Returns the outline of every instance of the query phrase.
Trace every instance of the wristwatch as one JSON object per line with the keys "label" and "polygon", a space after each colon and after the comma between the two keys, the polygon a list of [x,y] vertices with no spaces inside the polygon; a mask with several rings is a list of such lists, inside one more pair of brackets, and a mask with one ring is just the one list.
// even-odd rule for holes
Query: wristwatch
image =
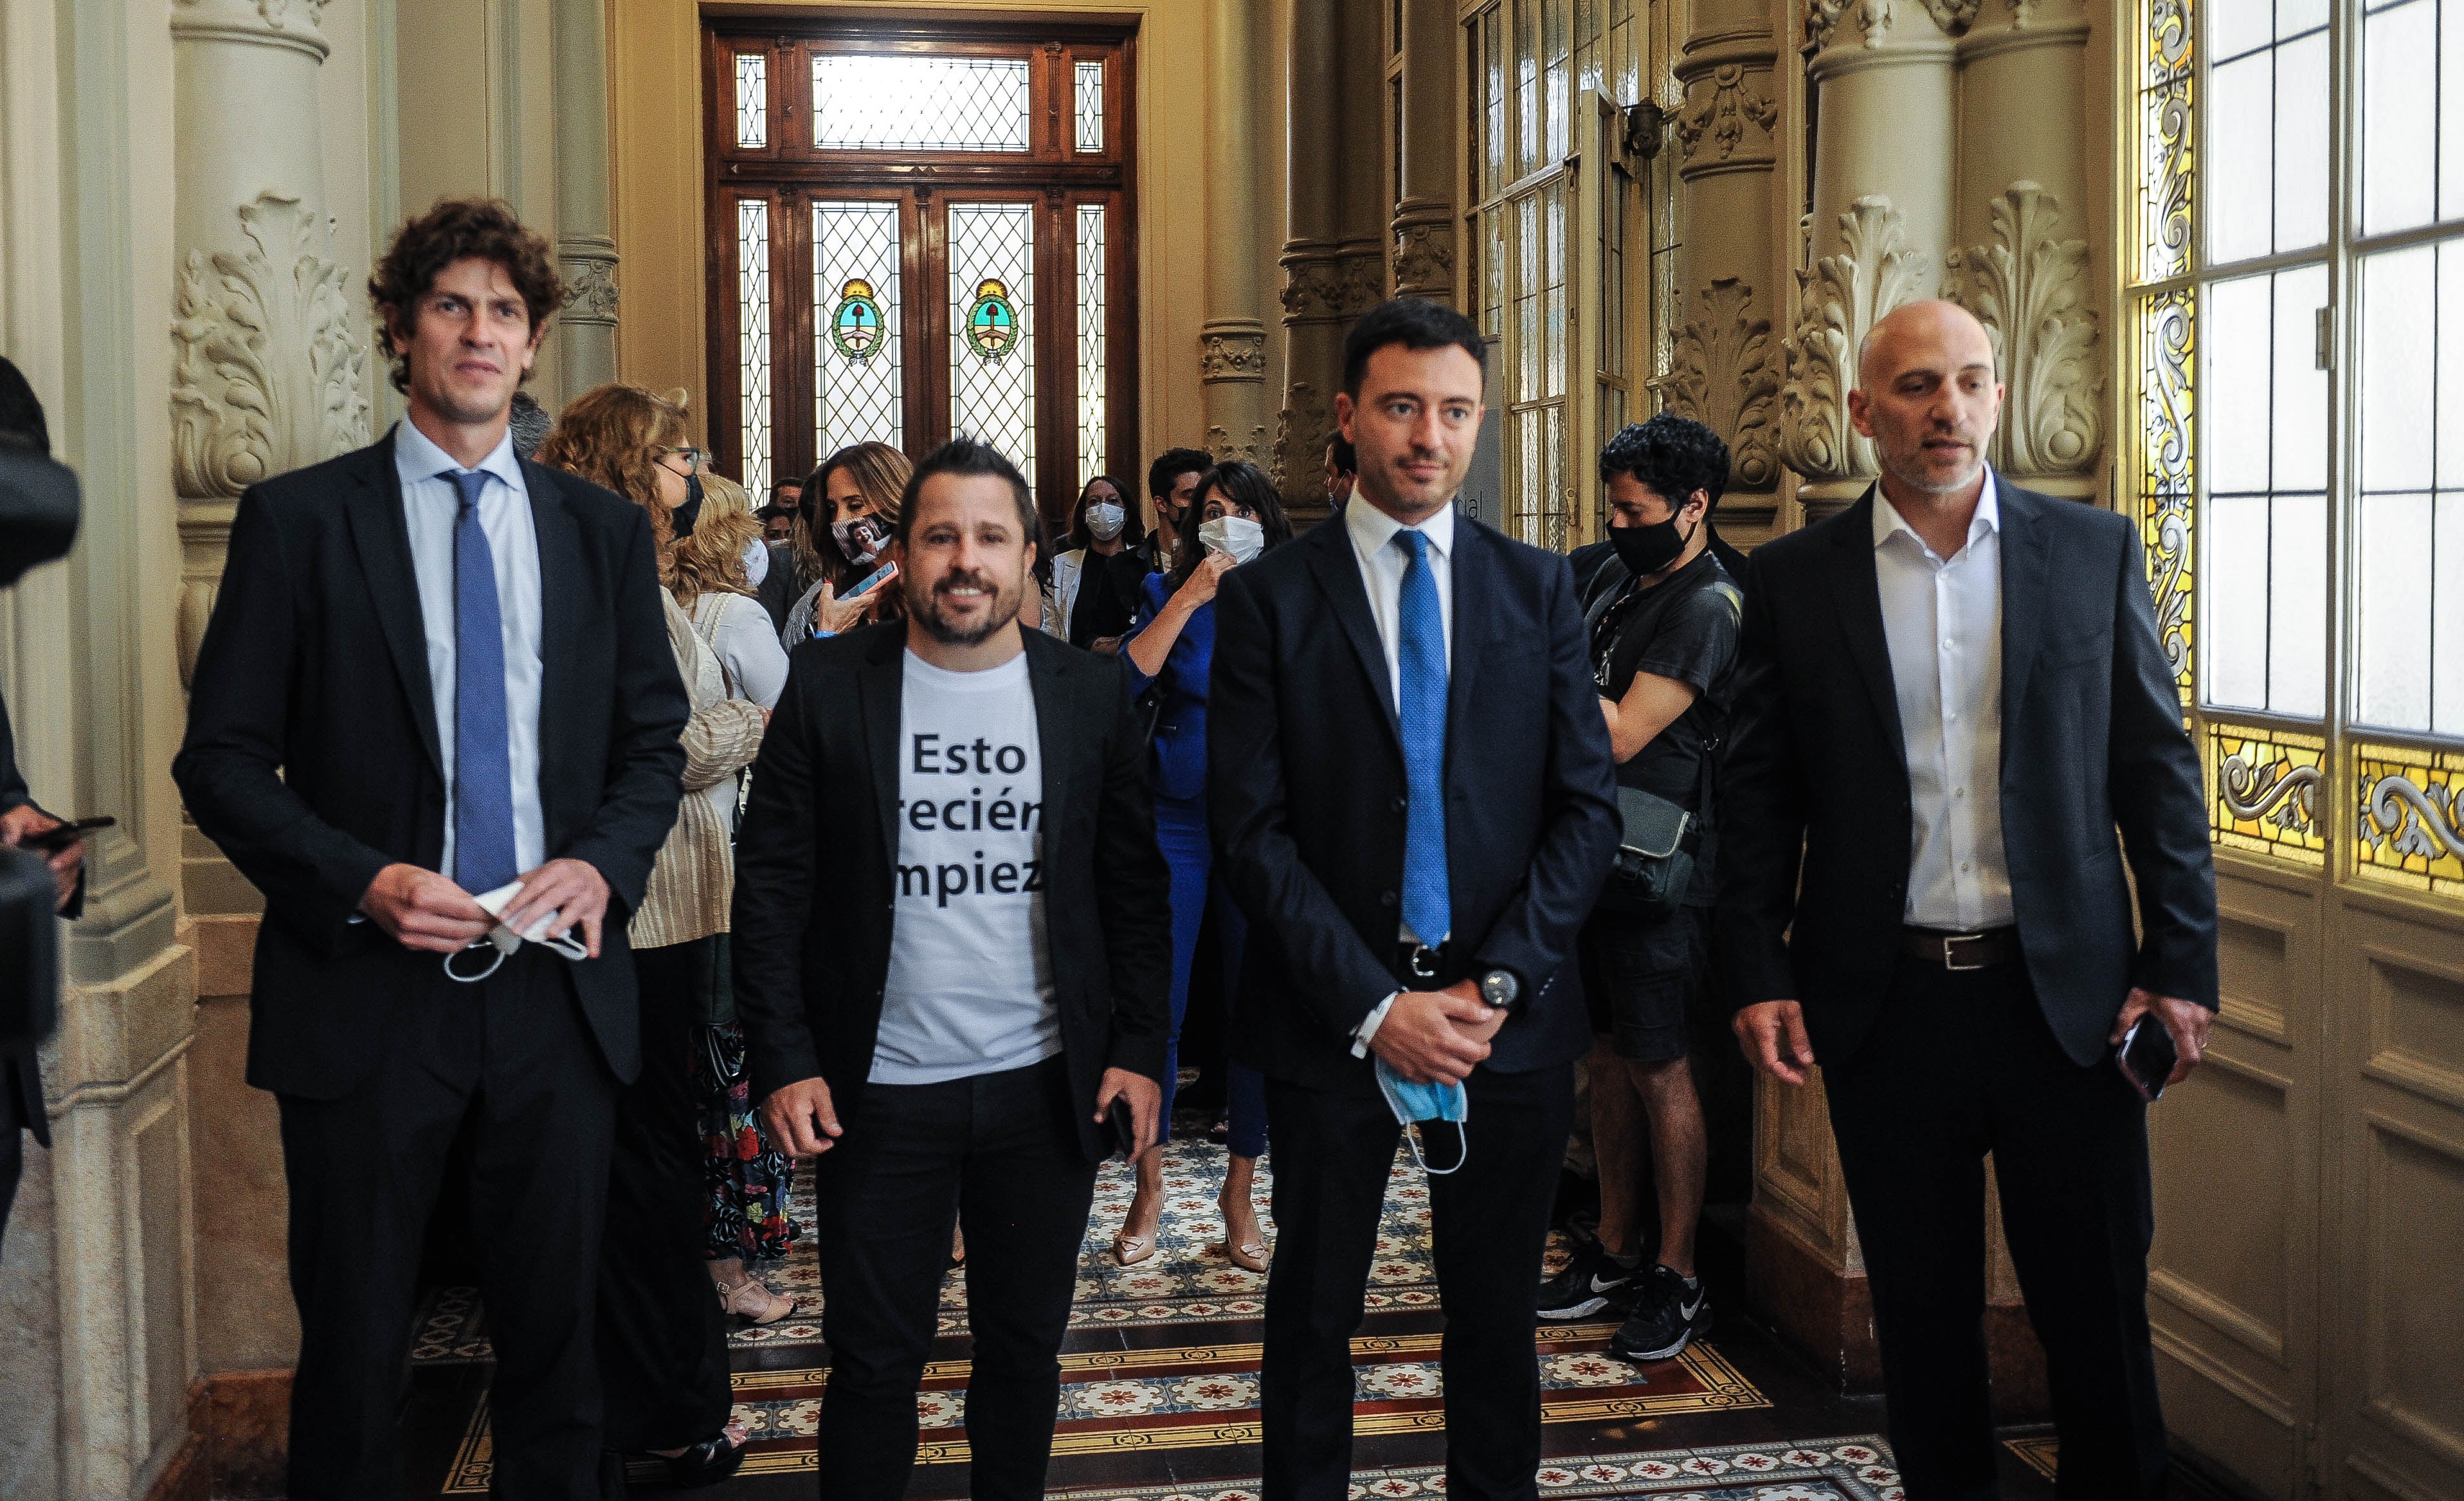
{"label": "wristwatch", "polygon": [[1520,996],[1520,982],[1513,972],[1501,968],[1487,971],[1480,977],[1479,987],[1483,1000],[1490,1006],[1502,1009],[1511,1007]]}

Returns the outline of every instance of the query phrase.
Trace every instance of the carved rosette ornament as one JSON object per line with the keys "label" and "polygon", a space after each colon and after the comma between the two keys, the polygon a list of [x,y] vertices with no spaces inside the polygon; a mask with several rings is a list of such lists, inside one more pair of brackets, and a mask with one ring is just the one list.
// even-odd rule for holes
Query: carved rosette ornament
{"label": "carved rosette ornament", "polygon": [[321,253],[330,245],[331,220],[305,208],[298,198],[268,192],[237,210],[249,249],[241,253],[191,251],[182,271],[174,303],[173,465],[178,493],[187,497],[234,497],[249,485],[368,442],[369,404],[364,386],[366,348],[342,269]]}
{"label": "carved rosette ornament", "polygon": [[1201,381],[1210,384],[1229,382],[1263,383],[1265,372],[1265,339],[1263,330],[1203,330],[1199,337],[1199,362]]}
{"label": "carved rosette ornament", "polygon": [[1983,322],[1992,342],[2006,392],[2003,415],[1991,447],[1996,465],[2017,475],[2085,472],[2097,462],[2101,443],[2100,402],[2102,381],[2097,363],[2098,317],[2090,304],[2089,265],[2084,240],[2056,238],[2060,205],[2033,181],[2015,181],[1990,206],[1994,243],[1951,251],[1947,257],[1944,295],[1964,304]]}
{"label": "carved rosette ornament", "polygon": [[1855,383],[1854,362],[1865,335],[1881,316],[1919,296],[1928,257],[1906,246],[1903,216],[1886,196],[1871,195],[1857,199],[1839,220],[1844,249],[1798,274],[1799,306],[1796,327],[1785,342],[1786,381],[1781,393],[1780,457],[1792,468],[1811,479],[1849,479],[1874,475],[1876,465],[1870,442],[1853,431],[1845,397]]}
{"label": "carved rosette ornament", "polygon": [[1759,128],[1767,140],[1777,119],[1778,108],[1767,87],[1757,85],[1741,63],[1719,64],[1702,82],[1704,86],[1679,115],[1674,125],[1683,163],[1693,163],[1707,133],[1718,161],[1727,161],[1742,143],[1749,124]]}
{"label": "carved rosette ornament", "polygon": [[1670,410],[1703,423],[1727,439],[1730,447],[1732,487],[1749,491],[1769,490],[1777,480],[1777,461],[1772,450],[1774,407],[1780,384],[1770,357],[1771,321],[1753,316],[1753,289],[1738,277],[1716,277],[1698,295],[1703,312],[1681,328],[1673,345],[1671,373],[1660,384]]}

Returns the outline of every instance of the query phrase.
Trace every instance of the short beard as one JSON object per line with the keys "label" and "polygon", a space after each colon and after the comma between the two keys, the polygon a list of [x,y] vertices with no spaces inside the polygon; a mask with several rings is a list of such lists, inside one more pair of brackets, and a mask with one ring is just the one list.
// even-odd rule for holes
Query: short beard
{"label": "short beard", "polygon": [[945,647],[963,648],[977,646],[1015,621],[1023,605],[1023,589],[1004,592],[992,581],[976,575],[944,575],[942,585],[962,582],[981,585],[990,590],[993,599],[982,625],[967,629],[950,625],[939,608],[938,590],[910,590],[907,601],[911,617],[919,622],[935,642]]}
{"label": "short beard", "polygon": [[1983,446],[1979,443],[1971,451],[1975,455],[1975,462],[1956,477],[1947,481],[1937,482],[1893,464],[1877,449],[1877,456],[1885,472],[1902,484],[1918,493],[1935,497],[1953,495],[1975,483],[1985,465],[1982,450]]}

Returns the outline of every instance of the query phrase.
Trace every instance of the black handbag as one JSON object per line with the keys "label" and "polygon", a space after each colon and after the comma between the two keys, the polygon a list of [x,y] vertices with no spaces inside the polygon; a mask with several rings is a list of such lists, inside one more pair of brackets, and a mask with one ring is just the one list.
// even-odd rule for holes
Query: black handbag
{"label": "black handbag", "polygon": [[1695,815],[1678,804],[1639,788],[1619,786],[1617,792],[1622,829],[1611,871],[1598,898],[1598,905],[1607,910],[1639,916],[1667,916],[1683,905],[1692,881],[1698,839]]}

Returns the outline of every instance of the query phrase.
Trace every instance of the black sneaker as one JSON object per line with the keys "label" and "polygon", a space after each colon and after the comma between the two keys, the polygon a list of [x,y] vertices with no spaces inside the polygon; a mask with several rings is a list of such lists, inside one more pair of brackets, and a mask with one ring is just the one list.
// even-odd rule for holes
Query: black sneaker
{"label": "black sneaker", "polygon": [[1639,1268],[1622,1267],[1609,1257],[1597,1241],[1586,1239],[1578,1244],[1571,1261],[1558,1274],[1542,1284],[1538,1295],[1538,1315],[1545,1320],[1572,1320],[1595,1314],[1616,1299],[1630,1295],[1637,1283]]}
{"label": "black sneaker", "polygon": [[1617,1358],[1635,1364],[1674,1359],[1694,1338],[1706,1335],[1712,1327],[1712,1313],[1706,1291],[1698,1281],[1689,1286],[1687,1280],[1663,1265],[1654,1265],[1646,1275],[1638,1278],[1639,1296],[1632,1313],[1612,1338],[1610,1352]]}

